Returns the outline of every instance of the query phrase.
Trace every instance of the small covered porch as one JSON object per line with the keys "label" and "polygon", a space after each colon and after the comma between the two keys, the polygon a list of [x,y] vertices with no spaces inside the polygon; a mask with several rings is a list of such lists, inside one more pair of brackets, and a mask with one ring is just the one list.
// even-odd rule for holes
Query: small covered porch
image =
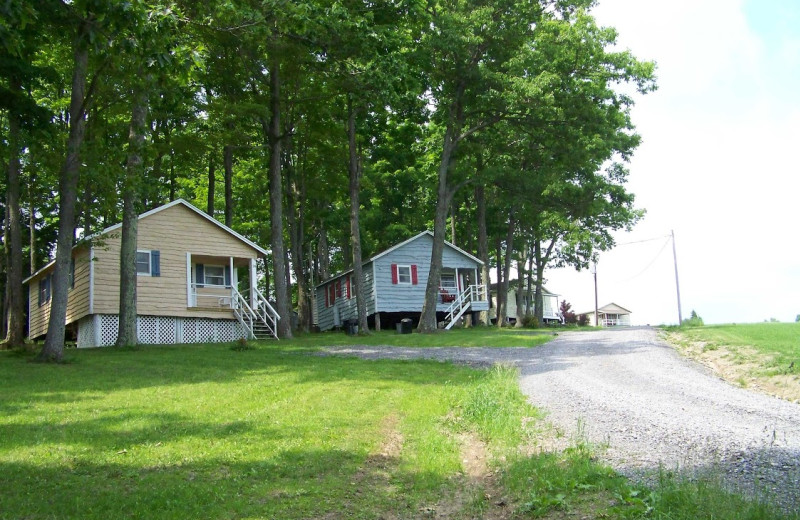
{"label": "small covered porch", "polygon": [[222,257],[218,256],[196,255],[186,252],[187,291],[187,307],[208,310],[216,310],[233,309],[238,298],[237,294],[246,299],[250,305],[254,304],[259,293],[256,286],[257,280],[257,260],[252,258]]}
{"label": "small covered porch", "polygon": [[[437,310],[445,311],[461,296],[469,290],[474,310],[488,310],[488,297],[485,284],[479,283],[479,272],[477,268],[463,268],[443,267],[440,277],[439,290],[439,303]],[[486,303],[484,309],[482,303]]]}
{"label": "small covered porch", "polygon": [[226,257],[195,254],[186,252],[186,264],[187,308],[200,311],[216,311],[233,315],[250,333],[251,338],[276,337],[278,316],[277,312],[257,287],[257,259],[231,256]]}

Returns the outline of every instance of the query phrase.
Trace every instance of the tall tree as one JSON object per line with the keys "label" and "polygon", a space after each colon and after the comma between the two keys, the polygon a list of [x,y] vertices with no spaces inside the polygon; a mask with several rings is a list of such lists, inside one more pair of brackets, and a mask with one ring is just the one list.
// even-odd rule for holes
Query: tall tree
{"label": "tall tree", "polygon": [[7,115],[7,142],[8,158],[5,167],[6,181],[4,245],[6,272],[5,292],[7,301],[5,327],[6,332],[4,345],[13,348],[23,345],[25,324],[25,305],[22,281],[24,268],[22,238],[23,216],[21,209],[21,195],[22,156],[26,147],[25,140],[45,124],[49,114],[35,100],[31,93],[33,86],[38,83],[38,77],[48,72],[34,64],[34,54],[41,49],[42,39],[35,22],[42,22],[50,16],[47,6],[38,8],[30,2],[20,1],[0,6],[0,15],[9,23],[0,25],[0,48],[4,51],[0,56],[0,110]]}
{"label": "tall tree", "polygon": [[85,130],[87,108],[91,100],[92,92],[87,86],[90,42],[96,37],[96,26],[97,14],[90,9],[83,10],[73,4],[70,9],[77,20],[73,42],[73,72],[71,86],[69,117],[69,132],[66,157],[60,173],[58,192],[59,196],[58,227],[58,236],[56,244],[56,257],[52,284],[50,316],[45,344],[36,358],[40,361],[51,361],[60,362],[63,357],[69,276],[74,235],[77,189],[80,167],[80,152]]}
{"label": "tall tree", "polygon": [[[121,346],[135,345],[138,341],[137,332],[137,300],[136,296],[137,280],[137,258],[138,213],[137,208],[139,200],[138,194],[143,174],[143,156],[145,144],[145,133],[148,103],[147,85],[139,85],[134,90],[132,111],[130,123],[127,164],[123,184],[123,216],[121,234],[120,263],[120,301],[118,335],[116,345]],[[138,69],[141,77],[142,69]]]}
{"label": "tall tree", "polygon": [[437,199],[433,222],[434,238],[424,304],[418,327],[421,332],[429,332],[437,329],[436,310],[442,263],[446,219],[451,200],[459,185],[450,183],[449,175],[459,143],[474,133],[491,126],[502,120],[507,115],[506,100],[502,94],[515,82],[523,81],[525,77],[513,77],[506,74],[510,63],[531,40],[532,31],[542,14],[542,6],[537,2],[510,0],[487,2],[474,0],[465,2],[441,1],[432,10],[430,29],[422,42],[432,66],[428,73],[430,79],[431,97],[435,107],[434,119],[441,128],[441,140],[437,176]]}

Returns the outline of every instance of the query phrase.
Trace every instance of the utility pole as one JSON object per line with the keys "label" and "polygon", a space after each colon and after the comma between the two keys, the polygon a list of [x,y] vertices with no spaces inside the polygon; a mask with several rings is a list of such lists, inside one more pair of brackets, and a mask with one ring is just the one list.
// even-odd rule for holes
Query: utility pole
{"label": "utility pole", "polygon": [[597,264],[595,260],[590,269],[594,279],[594,292],[595,310],[594,308],[595,314],[595,326],[600,326],[599,316],[598,311],[598,299],[597,276]]}
{"label": "utility pole", "polygon": [[678,273],[677,260],[674,230],[671,230],[671,234],[673,250],[674,267],[675,273],[675,278],[677,295],[678,317],[679,315],[678,325],[680,326],[682,323],[682,319],[681,304],[679,284]]}

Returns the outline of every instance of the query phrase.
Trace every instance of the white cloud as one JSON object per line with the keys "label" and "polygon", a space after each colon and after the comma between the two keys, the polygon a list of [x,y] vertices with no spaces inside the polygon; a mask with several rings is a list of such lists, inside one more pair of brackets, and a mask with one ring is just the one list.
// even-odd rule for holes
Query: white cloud
{"label": "white cloud", "polygon": [[[637,195],[637,203],[649,211],[646,218],[630,236],[620,236],[620,242],[676,233],[684,316],[694,307],[708,322],[759,321],[771,317],[792,321],[800,309],[800,251],[794,238],[800,225],[800,175],[796,150],[800,135],[800,104],[791,85],[800,85],[800,46],[796,38],[769,38],[754,31],[741,1],[724,0],[653,2],[630,0],[602,0],[595,13],[600,23],[618,28],[620,46],[631,49],[638,58],[658,61],[659,90],[638,100],[632,116],[644,141],[631,163],[630,189]],[[632,281],[625,280],[651,262],[654,252],[643,245],[621,247],[600,257],[600,305],[612,301],[632,309],[636,323],[677,322],[674,276],[671,255],[662,254],[647,272]],[[563,294],[578,309],[594,307],[591,275],[561,270],[549,273],[550,289]]]}

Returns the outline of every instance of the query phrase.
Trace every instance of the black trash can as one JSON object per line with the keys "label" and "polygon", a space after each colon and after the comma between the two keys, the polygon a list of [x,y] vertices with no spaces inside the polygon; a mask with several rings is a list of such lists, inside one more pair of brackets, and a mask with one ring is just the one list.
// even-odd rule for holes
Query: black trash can
{"label": "black trash can", "polygon": [[405,318],[400,321],[400,333],[403,334],[411,334],[412,332],[413,327],[412,322],[413,324],[412,319],[408,318]]}
{"label": "black trash can", "polygon": [[358,334],[358,324],[357,320],[345,320],[344,325],[345,331],[347,335],[353,336]]}

